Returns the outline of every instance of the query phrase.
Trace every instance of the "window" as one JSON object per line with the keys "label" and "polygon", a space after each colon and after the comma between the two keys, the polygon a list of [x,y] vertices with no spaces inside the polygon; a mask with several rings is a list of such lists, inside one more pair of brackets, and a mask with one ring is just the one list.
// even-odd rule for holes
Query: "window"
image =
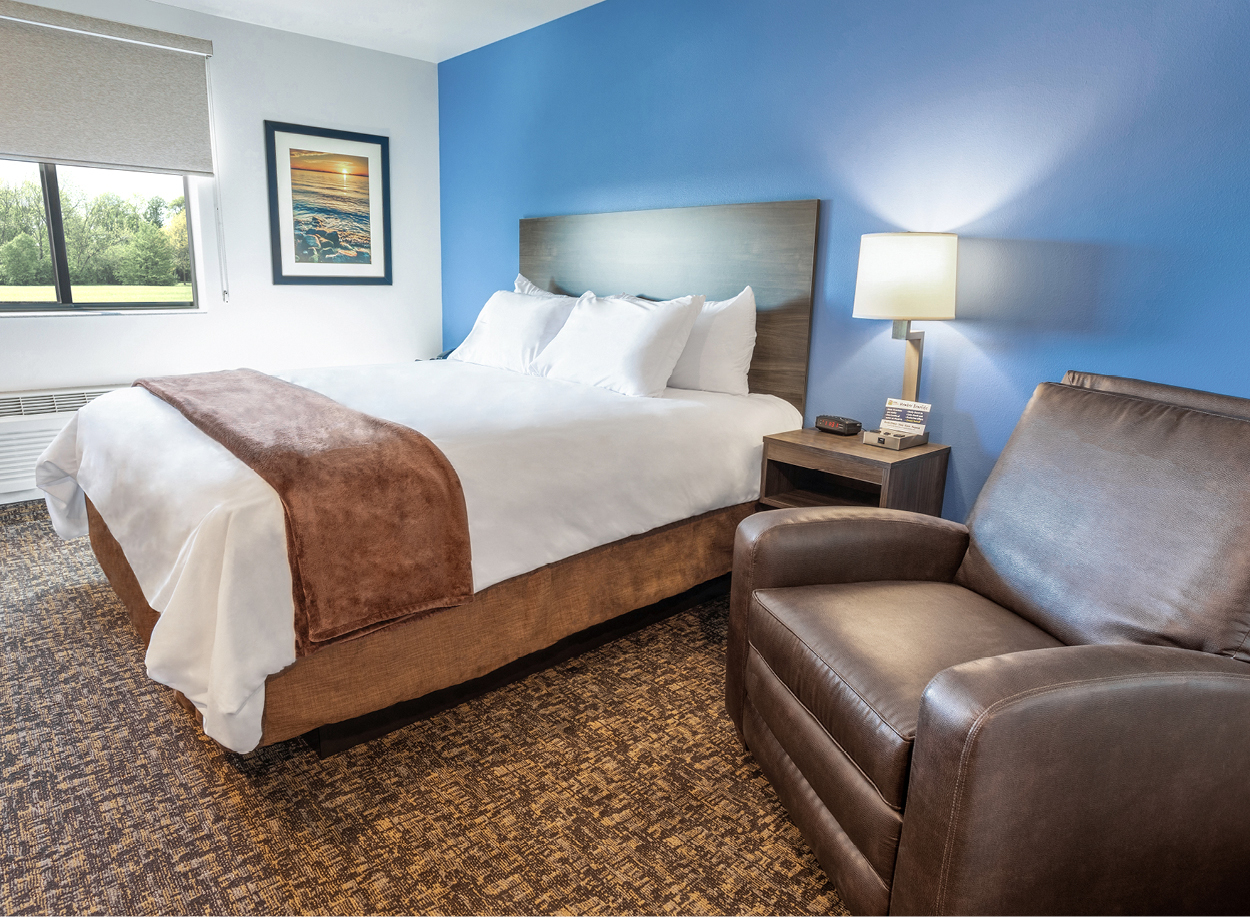
{"label": "window", "polygon": [[186,179],[181,175],[0,160],[0,312],[192,309],[196,306],[187,203],[189,197]]}
{"label": "window", "polygon": [[213,177],[208,71],[212,42],[9,0],[0,0],[0,81],[4,90],[0,110],[0,312],[195,309],[196,304],[187,176]]}

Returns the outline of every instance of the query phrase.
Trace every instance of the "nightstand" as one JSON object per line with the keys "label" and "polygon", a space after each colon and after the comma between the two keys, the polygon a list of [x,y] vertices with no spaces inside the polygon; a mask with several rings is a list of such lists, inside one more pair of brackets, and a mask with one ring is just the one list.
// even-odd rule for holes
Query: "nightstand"
{"label": "nightstand", "polygon": [[845,437],[804,429],[764,437],[760,503],[777,508],[835,505],[892,508],[924,513],[937,516],[941,513],[950,447],[932,442],[898,452],[863,444],[859,436]]}

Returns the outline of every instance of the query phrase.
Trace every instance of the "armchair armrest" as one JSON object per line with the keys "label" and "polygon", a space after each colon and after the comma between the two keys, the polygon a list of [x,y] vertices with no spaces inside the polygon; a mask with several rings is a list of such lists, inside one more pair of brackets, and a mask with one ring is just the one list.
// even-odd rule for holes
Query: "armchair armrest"
{"label": "armchair armrest", "polygon": [[745,619],[751,595],[756,589],[790,586],[895,580],[952,581],[968,547],[968,529],[961,524],[922,514],[897,510],[853,507],[813,507],[762,512],[746,518],[738,527],[735,542],[731,591],[725,702],[732,718],[740,730],[746,658]]}
{"label": "armchair armrest", "polygon": [[1244,913],[1250,853],[1250,665],[1226,657],[1175,648],[1132,645],[1096,645],[1033,650],[973,661],[943,671],[927,686],[920,709],[890,913]]}

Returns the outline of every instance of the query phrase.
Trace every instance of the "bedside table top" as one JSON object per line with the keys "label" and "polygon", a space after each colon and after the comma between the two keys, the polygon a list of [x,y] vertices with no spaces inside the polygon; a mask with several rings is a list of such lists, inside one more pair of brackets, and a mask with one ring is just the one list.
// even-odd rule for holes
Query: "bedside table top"
{"label": "bedside table top", "polygon": [[838,453],[868,462],[891,465],[939,452],[950,450],[949,446],[932,442],[902,450],[892,450],[862,443],[862,434],[851,436],[841,436],[818,431],[813,427],[763,437],[766,443],[772,441],[794,445],[817,451]]}

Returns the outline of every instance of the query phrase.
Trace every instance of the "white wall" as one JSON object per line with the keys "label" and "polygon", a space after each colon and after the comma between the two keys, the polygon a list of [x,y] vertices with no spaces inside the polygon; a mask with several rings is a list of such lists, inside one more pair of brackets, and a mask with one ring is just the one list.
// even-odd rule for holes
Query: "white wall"
{"label": "white wall", "polygon": [[[131,382],[142,375],[201,371],[246,366],[270,371],[289,367],[403,361],[434,355],[441,349],[441,313],[437,69],[433,64],[177,9],[144,0],[45,0],[45,6],[213,40],[215,52],[211,64],[220,187],[230,293],[229,302],[222,302],[215,257],[198,277],[203,314],[32,317],[0,316],[0,391]],[[393,286],[274,286],[272,282],[263,123],[266,119],[389,136],[390,140]]]}

